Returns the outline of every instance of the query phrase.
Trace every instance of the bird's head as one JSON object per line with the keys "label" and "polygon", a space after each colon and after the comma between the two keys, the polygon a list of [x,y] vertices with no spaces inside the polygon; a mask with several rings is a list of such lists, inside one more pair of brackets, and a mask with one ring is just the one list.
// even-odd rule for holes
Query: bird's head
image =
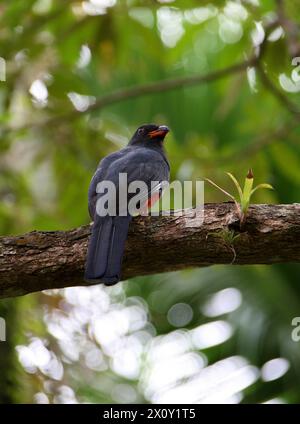
{"label": "bird's head", "polygon": [[141,144],[157,142],[161,143],[162,142],[169,131],[168,127],[163,125],[159,126],[154,124],[147,124],[139,127],[134,134],[129,144]]}

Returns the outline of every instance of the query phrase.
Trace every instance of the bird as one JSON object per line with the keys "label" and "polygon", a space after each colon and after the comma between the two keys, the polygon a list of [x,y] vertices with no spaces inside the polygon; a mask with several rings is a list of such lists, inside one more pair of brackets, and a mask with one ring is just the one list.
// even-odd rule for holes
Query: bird
{"label": "bird", "polygon": [[[127,146],[103,158],[100,162],[90,182],[88,193],[88,210],[93,223],[88,247],[84,277],[85,281],[90,284],[102,283],[108,287],[119,282],[122,277],[122,261],[130,223],[134,214],[128,207],[128,203],[135,195],[127,190],[130,184],[136,181],[142,181],[145,185],[145,189],[140,191],[138,204],[142,212],[153,205],[160,197],[164,188],[163,184],[168,183],[170,175],[170,165],[164,147],[164,139],[170,129],[165,125],[143,124],[135,131]],[[107,205],[111,201],[111,211],[115,213],[105,215],[99,212],[99,205],[104,205],[104,199]],[[100,185],[113,183],[116,190],[99,190]],[[120,180],[120,176],[125,174],[127,178],[125,184]],[[121,193],[126,202],[121,202],[119,197]],[[116,199],[112,199],[114,194]]]}

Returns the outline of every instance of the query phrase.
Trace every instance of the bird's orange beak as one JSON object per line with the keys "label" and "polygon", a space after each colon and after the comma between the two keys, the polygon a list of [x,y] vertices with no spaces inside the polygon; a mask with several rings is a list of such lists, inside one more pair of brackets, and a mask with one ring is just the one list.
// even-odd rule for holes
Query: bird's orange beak
{"label": "bird's orange beak", "polygon": [[159,137],[164,138],[169,131],[169,128],[167,126],[161,125],[163,126],[159,126],[157,129],[150,132],[149,133],[150,138],[152,138]]}

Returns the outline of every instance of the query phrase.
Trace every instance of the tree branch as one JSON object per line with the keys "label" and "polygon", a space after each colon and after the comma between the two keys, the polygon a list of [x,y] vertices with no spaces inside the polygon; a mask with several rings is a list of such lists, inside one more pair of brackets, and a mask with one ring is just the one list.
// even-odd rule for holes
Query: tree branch
{"label": "tree branch", "polygon": [[271,80],[267,75],[266,73],[260,65],[258,65],[257,68],[258,71],[262,81],[262,82],[268,91],[269,90],[278,101],[292,114],[293,114],[296,119],[299,120],[300,114],[300,110],[299,110],[297,105],[292,102]]}
{"label": "tree branch", "polygon": [[[215,264],[231,264],[234,258],[234,264],[271,264],[283,262],[300,262],[300,204],[284,205],[251,205],[243,233],[239,233],[239,223],[233,203],[223,203],[219,204],[206,204],[203,225],[199,217],[195,216],[195,209],[186,209],[181,215],[178,211],[170,216],[148,217],[138,217],[134,219],[130,229],[123,265],[123,278],[183,269],[189,267],[209,266]],[[40,232],[35,231],[21,236],[0,237],[0,297],[6,297],[22,295],[36,291],[71,286],[84,285],[83,272],[90,226],[86,225],[70,231]],[[230,230],[239,236],[231,243],[232,238],[226,236]]]}
{"label": "tree branch", "polygon": [[[300,126],[299,121],[300,120],[295,119],[285,122],[287,123],[282,124],[276,129],[272,131],[267,131],[257,135],[250,144],[246,144],[245,146],[241,148],[236,151],[232,152],[215,159],[215,163],[219,164],[225,164],[229,162],[238,161],[249,161],[249,157],[253,156],[261,151],[266,147],[270,145],[276,141],[285,140],[290,137],[292,132]],[[298,144],[299,140],[297,138],[296,143]]]}
{"label": "tree branch", "polygon": [[258,58],[253,56],[252,58],[225,68],[202,75],[194,75],[185,77],[173,78],[143,84],[127,88],[121,88],[100,97],[84,111],[80,111],[73,109],[63,114],[50,117],[47,119],[26,124],[19,127],[6,127],[2,128],[2,131],[21,131],[33,128],[38,128],[48,126],[52,126],[61,122],[72,120],[80,117],[87,113],[102,109],[113,104],[123,101],[147,95],[160,93],[180,88],[192,86],[215,81],[244,71],[249,67],[254,66],[257,62]]}

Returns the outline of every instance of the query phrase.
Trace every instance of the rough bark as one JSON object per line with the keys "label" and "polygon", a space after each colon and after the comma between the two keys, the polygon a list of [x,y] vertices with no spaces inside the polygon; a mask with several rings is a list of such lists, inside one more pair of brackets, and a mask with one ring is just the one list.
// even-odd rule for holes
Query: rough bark
{"label": "rough bark", "polygon": [[[269,264],[289,262],[300,262],[300,204],[284,205],[251,205],[243,231],[240,231],[238,217],[233,203],[205,204],[203,224],[196,209],[188,209],[181,213],[177,211],[172,216],[140,217],[135,218],[131,225],[123,265],[123,273],[124,279],[136,276],[178,270],[189,267],[199,267],[217,264]],[[84,285],[83,272],[88,239],[90,232],[90,225],[86,225],[70,231],[39,232],[34,231],[24,235],[0,238],[0,297],[16,296],[47,289]],[[237,237],[232,241],[233,234]]]}

